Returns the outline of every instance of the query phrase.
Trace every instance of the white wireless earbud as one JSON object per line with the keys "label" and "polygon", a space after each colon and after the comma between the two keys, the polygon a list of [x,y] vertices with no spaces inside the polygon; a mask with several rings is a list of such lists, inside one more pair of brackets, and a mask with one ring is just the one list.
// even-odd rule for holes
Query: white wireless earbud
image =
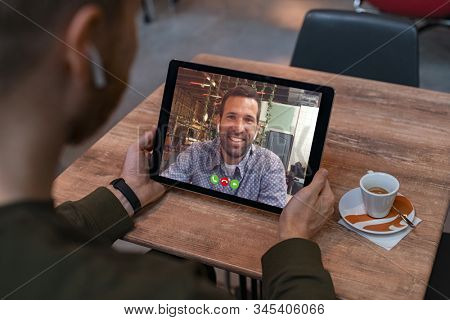
{"label": "white wireless earbud", "polygon": [[218,122],[216,129],[217,129],[217,133],[220,133],[220,125]]}
{"label": "white wireless earbud", "polygon": [[91,70],[92,74],[92,78],[95,88],[100,90],[105,88],[107,84],[105,72],[103,67],[103,63],[100,55],[98,49],[91,45],[88,49],[88,57],[90,60]]}
{"label": "white wireless earbud", "polygon": [[253,142],[257,137],[259,132],[257,131],[254,136],[253,138]]}

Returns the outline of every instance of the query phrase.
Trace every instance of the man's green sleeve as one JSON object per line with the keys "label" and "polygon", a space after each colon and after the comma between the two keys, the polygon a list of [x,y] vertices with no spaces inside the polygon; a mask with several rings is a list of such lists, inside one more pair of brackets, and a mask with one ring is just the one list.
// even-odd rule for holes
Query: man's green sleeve
{"label": "man's green sleeve", "polygon": [[111,243],[123,236],[133,228],[133,222],[119,200],[105,187],[100,187],[90,194],[78,201],[69,201],[62,204],[55,209],[57,213],[61,215],[72,225],[78,229],[86,233],[91,237],[97,237],[100,239],[109,241]]}
{"label": "man's green sleeve", "polygon": [[[265,299],[334,299],[335,295],[333,286],[329,273],[323,268],[319,246],[312,242],[302,239],[290,239],[276,245],[269,250],[262,258],[263,276],[263,293]],[[83,232],[87,232],[89,236],[113,242],[124,235],[133,228],[133,222],[120,202],[107,188],[101,187],[82,199],[74,202],[70,201],[64,203],[56,208],[57,213],[61,215],[72,225]],[[203,280],[198,279],[198,287],[192,294],[201,294],[196,298],[230,298],[225,293],[210,287],[203,289]],[[130,260],[126,267],[135,270],[135,275],[140,274],[141,268]],[[138,260],[140,265],[145,265],[146,256]],[[155,273],[154,265],[148,269],[150,275]],[[192,278],[190,272],[186,272],[185,277]],[[129,284],[136,289],[140,287]],[[98,262],[97,267],[102,263]]]}
{"label": "man's green sleeve", "polygon": [[271,248],[262,258],[263,288],[263,293],[264,299],[294,299],[298,300],[309,299],[336,299],[332,280],[329,274],[322,265],[320,249],[316,243],[303,239],[290,239],[282,242]]}

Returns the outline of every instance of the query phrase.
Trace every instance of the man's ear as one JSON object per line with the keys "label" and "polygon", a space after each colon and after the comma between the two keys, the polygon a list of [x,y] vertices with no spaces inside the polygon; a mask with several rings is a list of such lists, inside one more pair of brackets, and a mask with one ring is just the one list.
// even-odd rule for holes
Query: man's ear
{"label": "man's ear", "polygon": [[93,82],[93,77],[96,77],[92,73],[93,70],[92,65],[94,63],[98,64],[98,61],[90,61],[92,53],[92,48],[97,51],[98,56],[97,60],[101,61],[101,52],[99,52],[100,44],[96,44],[96,33],[104,17],[102,9],[96,5],[85,5],[79,9],[73,16],[66,30],[65,40],[66,48],[66,59],[71,75],[83,85],[88,86]]}

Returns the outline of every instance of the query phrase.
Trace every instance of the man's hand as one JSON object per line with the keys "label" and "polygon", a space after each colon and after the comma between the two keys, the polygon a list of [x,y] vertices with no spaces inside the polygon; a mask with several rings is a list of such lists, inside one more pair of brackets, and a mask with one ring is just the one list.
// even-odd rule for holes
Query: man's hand
{"label": "man's hand", "polygon": [[297,192],[285,207],[280,217],[279,226],[279,237],[280,241],[292,238],[298,238],[311,239],[334,212],[334,195],[331,189],[327,178],[328,172],[324,169],[320,169],[316,174],[311,184]]}
{"label": "man's hand", "polygon": [[[153,140],[156,130],[154,127],[152,130],[146,132],[134,143],[128,148],[127,154],[125,159],[120,177],[123,178],[130,187],[136,194],[140,201],[142,206],[149,204],[159,199],[165,193],[165,188],[162,184],[150,179],[148,165],[148,160],[153,148]],[[132,215],[131,205],[126,201],[119,191],[109,187],[109,188],[120,200],[130,215]]]}

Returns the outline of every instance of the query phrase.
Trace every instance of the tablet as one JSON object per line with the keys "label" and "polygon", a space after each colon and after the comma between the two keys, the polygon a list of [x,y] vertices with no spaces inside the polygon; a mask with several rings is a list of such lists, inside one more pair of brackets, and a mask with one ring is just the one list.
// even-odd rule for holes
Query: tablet
{"label": "tablet", "polygon": [[329,87],[279,78],[181,61],[172,60],[169,66],[153,153],[150,164],[150,172],[152,179],[165,184],[273,212],[280,213],[293,194],[309,184],[320,165],[335,90]]}

